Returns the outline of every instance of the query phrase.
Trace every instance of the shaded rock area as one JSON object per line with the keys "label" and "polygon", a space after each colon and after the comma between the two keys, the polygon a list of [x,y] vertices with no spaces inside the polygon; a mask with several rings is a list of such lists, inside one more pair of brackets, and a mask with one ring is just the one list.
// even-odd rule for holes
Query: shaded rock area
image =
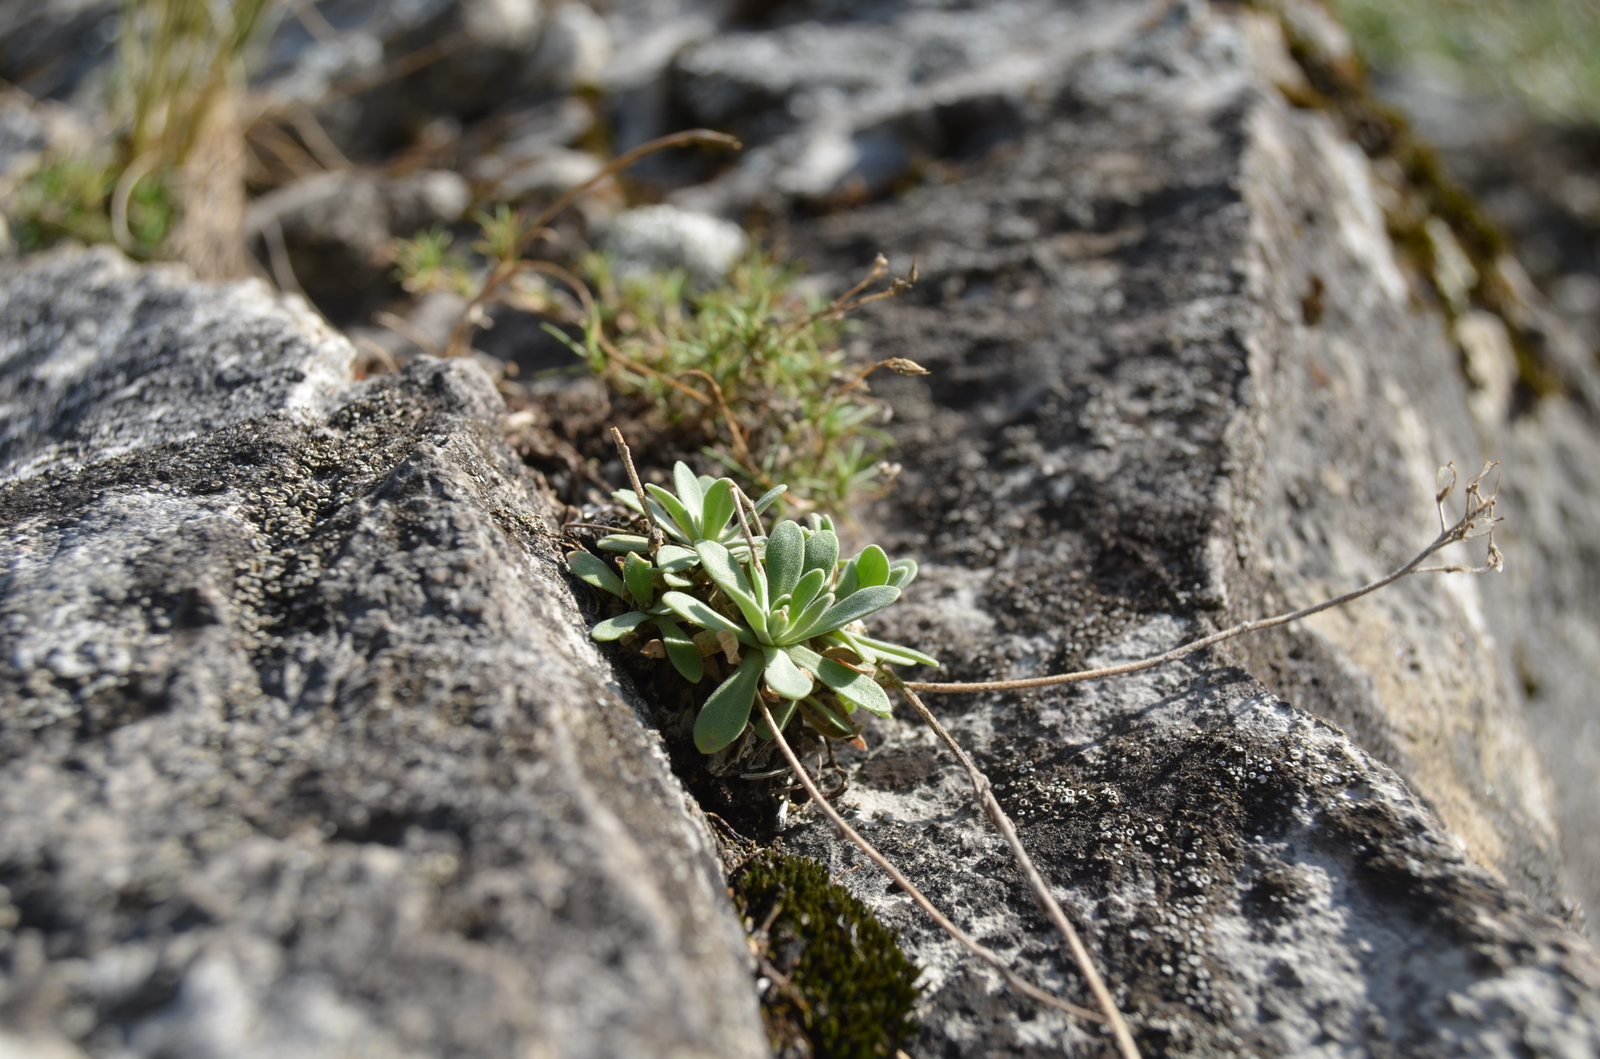
{"label": "shaded rock area", "polygon": [[634,703],[586,636],[550,534],[541,488],[504,448],[500,400],[476,366],[421,358],[400,374],[352,384],[348,342],[260,287],[201,288],[176,271],[134,268],[112,253],[67,251],[0,273],[0,401],[6,409],[0,501],[5,573],[0,600],[0,1021],[0,1051],[128,1056],[763,1055],[744,947],[705,832]]}

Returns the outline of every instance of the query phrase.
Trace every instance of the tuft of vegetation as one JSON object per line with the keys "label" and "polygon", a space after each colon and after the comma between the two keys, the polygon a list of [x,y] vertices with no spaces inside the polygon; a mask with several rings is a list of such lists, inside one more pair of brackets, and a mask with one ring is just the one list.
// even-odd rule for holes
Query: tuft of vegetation
{"label": "tuft of vegetation", "polygon": [[116,244],[136,258],[178,257],[209,279],[236,275],[243,271],[239,232],[244,202],[242,120],[236,111],[246,87],[246,56],[270,25],[275,5],[271,0],[123,0],[116,62],[106,87],[120,129],[113,143],[95,153],[50,158],[13,193],[9,209],[20,247],[38,249],[63,239]]}
{"label": "tuft of vegetation", "polygon": [[923,369],[900,358],[851,369],[837,343],[845,330],[844,314],[873,300],[894,295],[914,282],[915,274],[873,294],[867,290],[888,274],[881,256],[866,280],[832,302],[820,303],[795,292],[799,269],[781,266],[757,250],[735,266],[724,284],[699,293],[692,291],[685,271],[618,275],[607,256],[589,255],[583,269],[600,294],[573,349],[618,395],[645,397],[667,424],[715,437],[702,451],[758,491],[787,483],[789,504],[804,512],[818,508],[844,509],[851,502],[887,489],[899,469],[879,458],[892,441],[876,424],[886,420],[888,408],[868,393],[866,378],[878,368],[919,375]]}
{"label": "tuft of vegetation", "polygon": [[768,852],[751,859],[732,879],[735,897],[759,951],[762,975],[768,983],[762,994],[763,1015],[776,1052],[790,1049],[803,1038],[818,1059],[887,1059],[916,1031],[913,1009],[920,992],[916,982],[921,970],[900,950],[895,933],[884,927],[866,906],[830,879],[824,866],[809,859]]}
{"label": "tuft of vegetation", "polygon": [[[784,506],[797,512],[847,509],[850,504],[886,492],[900,469],[882,458],[892,440],[878,425],[888,417],[888,406],[870,394],[867,379],[880,368],[903,374],[926,374],[904,357],[851,367],[839,346],[849,311],[908,289],[916,273],[872,291],[889,273],[881,255],[864,281],[830,302],[804,297],[797,288],[801,272],[756,250],[737,263],[723,283],[697,292],[684,270],[620,272],[607,254],[585,253],[573,272],[551,262],[522,260],[522,249],[536,232],[531,223],[504,205],[475,217],[481,233],[468,255],[454,249],[452,235],[439,228],[395,244],[396,279],[409,291],[446,290],[466,296],[476,308],[494,300],[547,318],[547,329],[571,348],[614,395],[643,409],[644,425],[657,432],[707,440],[701,451],[755,492],[787,483]],[[578,332],[576,339],[555,324]]]}
{"label": "tuft of vegetation", "polygon": [[[927,654],[868,636],[862,620],[890,606],[918,573],[911,559],[890,561],[881,548],[871,544],[850,560],[841,560],[839,540],[828,516],[813,514],[809,529],[786,519],[762,537],[751,531],[762,511],[783,493],[782,485],[751,503],[729,478],[700,477],[680,461],[674,474],[677,493],[647,484],[643,500],[632,490],[618,490],[616,499],[646,520],[646,534],[609,534],[598,543],[601,549],[623,555],[620,566],[581,549],[568,554],[569,569],[580,579],[617,599],[621,611],[595,624],[591,634],[596,641],[638,644],[643,653],[669,658],[683,679],[698,685],[709,674],[718,682],[700,708],[694,727],[695,745],[706,755],[728,750],[738,759],[744,742],[774,738],[764,721],[750,718],[758,694],[771,705],[778,729],[785,729],[797,715],[816,732],[830,739],[854,740],[861,728],[850,718],[858,709],[888,717],[891,701],[874,678],[878,664],[939,664]],[[659,638],[640,642],[640,629],[653,626]]]}
{"label": "tuft of vegetation", "polygon": [[1565,121],[1600,123],[1600,8],[1590,0],[1332,0],[1363,55],[1379,68],[1394,69],[1423,58],[1442,65],[1479,91],[1518,99],[1535,111]]}

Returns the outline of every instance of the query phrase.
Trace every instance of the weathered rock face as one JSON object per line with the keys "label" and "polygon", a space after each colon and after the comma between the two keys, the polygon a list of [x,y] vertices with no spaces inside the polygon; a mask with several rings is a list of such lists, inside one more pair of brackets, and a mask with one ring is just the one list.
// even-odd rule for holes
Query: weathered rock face
{"label": "weathered rock face", "polygon": [[110,253],[67,252],[0,274],[0,471],[5,573],[0,598],[0,1020],[25,1055],[71,1040],[92,1054],[125,1056],[412,1055],[730,1056],[764,1053],[739,934],[704,833],[633,704],[587,638],[561,571],[540,494],[502,445],[499,398],[474,366],[421,360],[399,375],[352,384],[349,343],[255,287],[199,288],[172,271],[136,269]]}
{"label": "weathered rock face", "polygon": [[[1316,600],[1391,570],[1429,540],[1434,466],[1506,461],[1506,576],[1412,581],[1294,629],[1116,683],[932,702],[989,770],[1046,873],[1077,915],[1149,1054],[1593,1055],[1600,1051],[1600,958],[1572,928],[1571,892],[1600,904],[1593,682],[1600,679],[1597,372],[1555,329],[1544,354],[1570,395],[1527,401],[1497,318],[1467,313],[1450,329],[1384,230],[1385,179],[1323,113],[1290,109],[1275,86],[1299,76],[1272,18],[1198,3],[742,4],[736,30],[699,0],[617,0],[600,20],[551,4],[538,32],[463,51],[464,87],[435,109],[470,122],[502,61],[520,68],[532,92],[427,156],[507,195],[572,183],[543,175],[603,115],[623,147],[692,119],[739,129],[754,149],[673,203],[733,215],[763,209],[788,244],[842,289],[882,250],[921,267],[916,291],[874,308],[860,337],[875,356],[906,355],[934,369],[928,380],[886,379],[906,474],[867,528],[925,571],[883,632],[939,654],[950,677],[1023,676],[1149,655],[1200,632]],[[0,676],[0,1050],[153,1056],[755,1054],[763,1051],[740,941],[699,827],[626,693],[584,634],[556,558],[548,504],[503,451],[499,401],[473,368],[422,360],[399,375],[351,383],[345,342],[249,286],[219,292],[96,254],[67,255],[0,274],[0,516],[7,527]],[[843,804],[928,893],[1025,973],[1086,1003],[1074,972],[932,737],[902,719],[870,725]],[[824,827],[799,812],[782,841],[826,861],[893,926],[928,972],[917,1055],[1099,1054],[1104,1038],[1019,1001],[966,961]],[[260,199],[294,251],[325,237],[356,252],[331,278],[302,269],[314,298],[374,277],[371,250],[408,225],[375,178],[333,175]],[[320,4],[344,35],[314,46],[283,30],[282,84],[317,87],[400,54],[400,31],[540,4],[430,4],[394,7]],[[326,123],[358,155],[423,122],[417,80],[395,99],[364,99]],[[563,93],[596,76],[610,93],[602,102]],[[666,182],[699,164],[656,160]],[[484,339],[521,356],[508,326]]]}
{"label": "weathered rock face", "polygon": [[[944,185],[794,227],[792,244],[815,265],[844,271],[880,247],[919,261],[920,292],[878,307],[863,337],[876,356],[906,355],[933,369],[931,378],[883,383],[896,409],[906,476],[875,528],[891,554],[916,554],[925,571],[888,633],[939,654],[955,679],[1026,676],[1157,653],[1194,632],[1312,602],[1387,573],[1431,540],[1433,469],[1448,459],[1474,470],[1511,410],[1468,381],[1455,340],[1419,299],[1387,236],[1368,161],[1320,114],[1289,109],[1272,83],[1294,73],[1272,21],[1214,16],[1135,28],[1064,77],[1046,114],[1012,149]],[[934,703],[994,777],[1057,892],[1077,909],[1149,1048],[1168,1054],[1470,1054],[1477,1050],[1581,1055],[1600,1047],[1600,965],[1589,945],[1551,917],[1571,907],[1547,781],[1527,732],[1512,667],[1513,607],[1535,589],[1524,572],[1486,583],[1468,578],[1409,582],[1295,631],[1143,679]],[[861,827],[988,942],[1051,982],[1076,980],[1000,845],[965,808],[964,784],[922,731],[888,726],[851,768]],[[899,927],[932,973],[921,1047],[939,1054],[979,1056],[1091,1047],[1090,1039],[957,966],[951,946],[865,870],[848,883]],[[785,837],[844,872],[860,858],[815,822]],[[1537,457],[1512,472],[1537,494],[1554,484]]]}

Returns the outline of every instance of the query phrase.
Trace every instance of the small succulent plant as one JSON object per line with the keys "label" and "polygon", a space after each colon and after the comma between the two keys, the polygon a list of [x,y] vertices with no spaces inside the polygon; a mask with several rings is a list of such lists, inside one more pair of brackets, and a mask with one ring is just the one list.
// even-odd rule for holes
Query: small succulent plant
{"label": "small succulent plant", "polygon": [[[813,514],[809,528],[788,520],[778,523],[768,536],[747,535],[745,521],[736,517],[740,498],[731,479],[697,476],[680,462],[673,473],[677,494],[651,485],[644,506],[629,489],[614,494],[620,502],[651,519],[673,543],[660,544],[652,557],[647,535],[614,534],[599,541],[602,549],[624,553],[620,572],[609,562],[584,550],[569,553],[569,567],[581,580],[624,601],[632,609],[600,621],[590,633],[599,642],[635,637],[644,625],[658,630],[662,652],[686,680],[699,684],[706,675],[706,659],[720,652],[733,669],[708,696],[695,721],[696,747],[709,755],[734,744],[750,725],[756,694],[765,697],[780,728],[787,726],[797,711],[814,730],[829,738],[850,739],[860,730],[849,718],[858,708],[885,717],[890,711],[889,697],[873,678],[877,664],[939,664],[926,654],[867,636],[862,620],[895,602],[918,571],[912,559],[891,560],[874,544],[841,563],[838,538],[828,517]],[[781,485],[748,507],[754,515],[782,494]],[[758,719],[754,734],[768,740],[773,733]]]}

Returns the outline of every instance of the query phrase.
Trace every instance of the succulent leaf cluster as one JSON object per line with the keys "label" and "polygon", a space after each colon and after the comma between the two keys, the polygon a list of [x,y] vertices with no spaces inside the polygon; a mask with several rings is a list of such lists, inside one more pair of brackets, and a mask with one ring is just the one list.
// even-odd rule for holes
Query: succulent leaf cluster
{"label": "succulent leaf cluster", "polygon": [[[873,677],[877,664],[939,664],[925,653],[867,636],[863,620],[894,603],[918,571],[912,559],[890,560],[880,547],[871,544],[851,559],[841,561],[839,538],[827,516],[813,515],[807,528],[785,519],[766,536],[749,535],[737,515],[738,496],[732,479],[697,476],[681,462],[674,471],[676,494],[649,484],[644,504],[631,489],[613,494],[620,502],[652,520],[670,541],[649,555],[650,539],[644,534],[613,534],[599,541],[601,549],[623,553],[620,572],[608,561],[581,549],[568,554],[569,569],[583,581],[616,597],[632,609],[600,621],[590,633],[599,642],[631,638],[648,625],[658,630],[662,651],[683,678],[697,685],[707,676],[707,660],[720,655],[731,668],[702,705],[693,730],[697,747],[709,755],[732,745],[749,728],[756,695],[766,698],[780,729],[798,712],[815,731],[832,738],[849,739],[860,729],[849,719],[857,709],[887,717],[891,702]],[[750,505],[757,514],[784,491],[781,485]],[[770,740],[772,733],[758,718],[755,735]]]}

